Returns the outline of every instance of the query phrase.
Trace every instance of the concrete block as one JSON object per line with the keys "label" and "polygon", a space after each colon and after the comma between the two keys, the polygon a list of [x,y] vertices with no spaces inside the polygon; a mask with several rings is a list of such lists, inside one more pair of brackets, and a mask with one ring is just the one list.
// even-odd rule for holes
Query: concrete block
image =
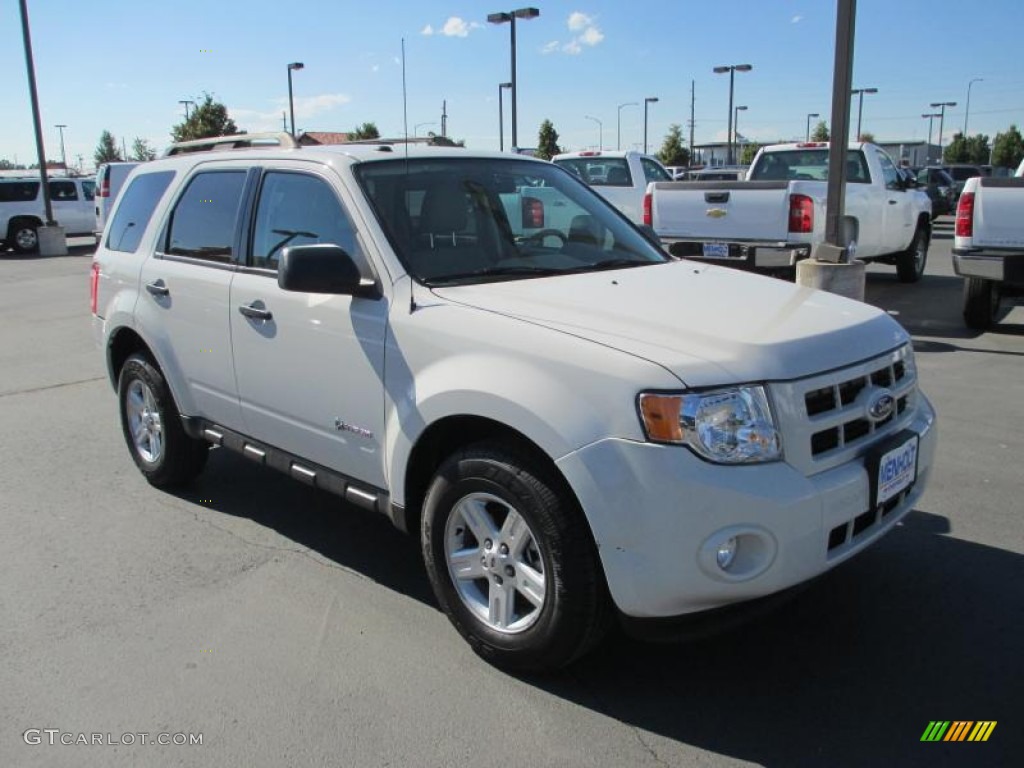
{"label": "concrete block", "polygon": [[45,225],[37,228],[38,246],[38,251],[41,256],[62,256],[67,255],[68,251],[66,238],[64,228],[58,225]]}
{"label": "concrete block", "polygon": [[856,260],[849,264],[824,262],[813,259],[807,259],[797,263],[797,284],[803,286],[827,291],[859,301],[864,301],[866,274],[866,263]]}

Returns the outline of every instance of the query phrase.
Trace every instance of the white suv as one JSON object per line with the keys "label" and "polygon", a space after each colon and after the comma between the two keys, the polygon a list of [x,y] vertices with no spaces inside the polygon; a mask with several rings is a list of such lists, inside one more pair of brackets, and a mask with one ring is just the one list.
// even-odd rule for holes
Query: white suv
{"label": "white suv", "polygon": [[[42,193],[42,184],[39,176],[0,179],[0,250],[6,244],[19,253],[32,253],[38,249],[37,229],[45,222],[45,205]],[[48,181],[53,217],[62,226],[69,237],[93,234],[93,206],[95,182],[92,178],[49,177]]]}
{"label": "white suv", "polygon": [[449,148],[351,146],[300,148],[283,134],[277,147],[257,147],[258,137],[213,140],[180,148],[186,153],[139,166],[118,200],[93,263],[91,292],[95,331],[119,397],[123,432],[134,462],[154,486],[185,484],[202,470],[210,445],[226,448],[384,515],[420,539],[433,592],[459,632],[488,660],[512,668],[563,666],[589,649],[616,615],[635,626],[766,596],[813,578],[875,542],[914,506],[931,471],[936,441],[934,411],[918,387],[910,338],[889,315],[864,304],[733,270],[671,259],[579,178],[555,165],[527,158]]}

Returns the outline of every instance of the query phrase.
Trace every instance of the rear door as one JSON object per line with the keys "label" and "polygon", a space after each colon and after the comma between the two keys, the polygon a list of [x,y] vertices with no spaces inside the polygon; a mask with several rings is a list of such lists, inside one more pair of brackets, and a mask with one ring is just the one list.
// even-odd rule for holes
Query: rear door
{"label": "rear door", "polygon": [[73,235],[91,232],[91,224],[92,202],[84,200],[78,185],[74,179],[53,179],[48,182],[54,219],[63,227],[67,235]]}

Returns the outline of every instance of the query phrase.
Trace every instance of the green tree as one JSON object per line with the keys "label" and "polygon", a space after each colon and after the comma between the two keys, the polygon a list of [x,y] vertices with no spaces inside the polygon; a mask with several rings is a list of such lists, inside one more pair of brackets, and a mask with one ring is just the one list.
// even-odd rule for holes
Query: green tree
{"label": "green tree", "polygon": [[1016,125],[1011,125],[1007,132],[997,134],[993,142],[992,161],[993,165],[1011,168],[1016,168],[1024,158],[1024,140]]}
{"label": "green tree", "polygon": [[350,139],[354,141],[357,140],[367,140],[380,138],[380,134],[378,129],[374,122],[365,122],[361,125],[356,127],[350,134]]}
{"label": "green tree", "polygon": [[538,140],[538,145],[536,156],[542,159],[549,160],[562,151],[558,144],[559,136],[552,123],[549,119],[545,119],[542,123],[539,129]]}
{"label": "green tree", "polygon": [[757,153],[760,149],[761,145],[753,142],[744,145],[741,156],[740,164],[745,165],[750,165]]}
{"label": "green tree", "polygon": [[94,161],[97,166],[103,163],[122,161],[123,159],[117,148],[115,140],[112,134],[108,131],[104,130],[101,135],[99,143],[94,153]]}
{"label": "green tree", "polygon": [[862,132],[858,138],[858,141],[868,143],[875,143],[876,140],[874,134],[870,132]]}
{"label": "green tree", "polygon": [[683,144],[683,137],[681,125],[672,123],[657,156],[664,166],[689,166],[690,154]]}
{"label": "green tree", "polygon": [[172,127],[171,135],[174,142],[180,142],[212,137],[241,134],[246,132],[239,129],[229,116],[226,108],[221,102],[216,102],[210,94],[206,93],[203,98],[194,109],[188,119]]}
{"label": "green tree", "polygon": [[947,163],[965,163],[969,162],[969,153],[967,141],[963,133],[955,132],[952,139],[943,151],[943,160]]}
{"label": "green tree", "polygon": [[142,138],[136,137],[133,143],[131,155],[131,159],[135,161],[142,162],[149,161],[155,159],[157,154],[156,150],[150,147],[149,142]]}
{"label": "green tree", "polygon": [[968,162],[976,164],[985,164],[989,163],[991,152],[991,148],[988,136],[981,134],[977,134],[967,139],[967,146]]}
{"label": "green tree", "polygon": [[825,121],[819,121],[814,128],[811,134],[811,140],[816,142],[829,141],[830,135],[828,127]]}
{"label": "green tree", "polygon": [[24,170],[25,166],[21,164],[16,164],[9,160],[5,159],[0,159],[0,170]]}

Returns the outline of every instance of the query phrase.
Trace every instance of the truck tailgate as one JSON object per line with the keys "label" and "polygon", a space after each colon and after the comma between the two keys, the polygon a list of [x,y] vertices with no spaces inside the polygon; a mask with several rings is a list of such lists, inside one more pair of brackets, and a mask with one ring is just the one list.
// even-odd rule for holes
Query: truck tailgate
{"label": "truck tailgate", "polygon": [[719,241],[785,241],[788,229],[789,202],[788,181],[731,182],[721,181],[704,182],[655,182],[652,198],[652,224],[657,234],[664,238]]}
{"label": "truck tailgate", "polygon": [[979,179],[976,192],[973,243],[974,247],[1011,248],[1024,248],[1024,224],[1021,213],[1024,208],[1024,178],[1000,178],[984,177]]}

